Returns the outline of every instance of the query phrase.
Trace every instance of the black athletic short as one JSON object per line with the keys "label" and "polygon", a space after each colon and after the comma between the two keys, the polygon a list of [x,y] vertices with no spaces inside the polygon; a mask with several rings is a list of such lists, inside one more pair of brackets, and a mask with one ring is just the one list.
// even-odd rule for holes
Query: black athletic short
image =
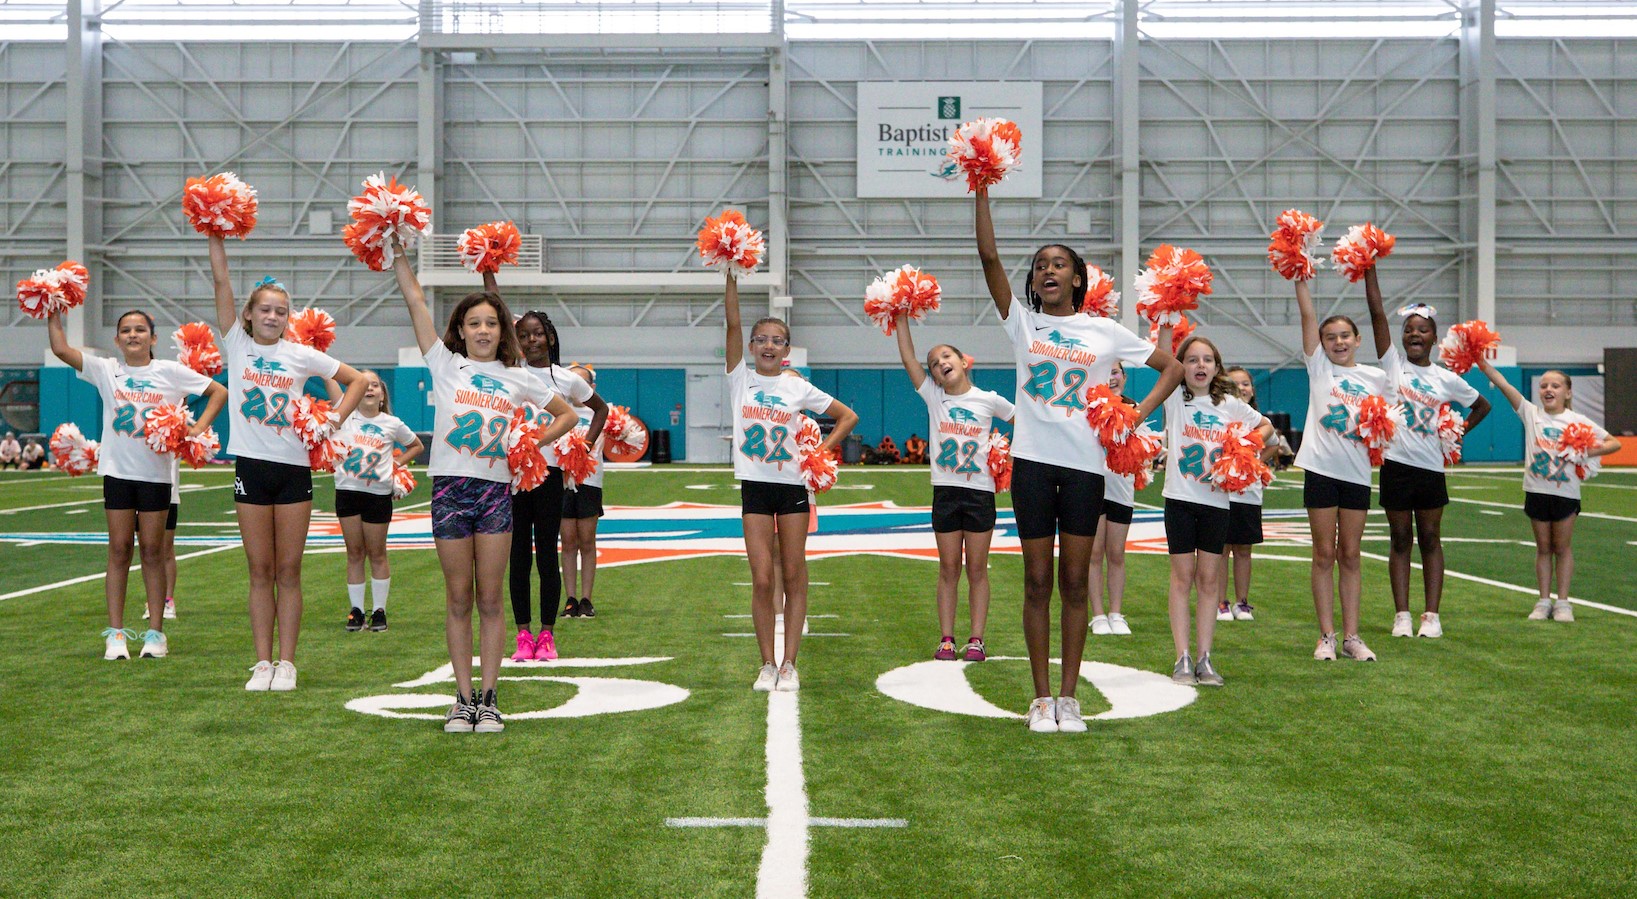
{"label": "black athletic short", "polygon": [[1263,507],[1259,504],[1230,502],[1227,534],[1225,541],[1226,545],[1255,545],[1264,542],[1262,519]]}
{"label": "black athletic short", "polygon": [[173,531],[177,529],[179,517],[179,504],[171,502],[168,512],[165,529],[168,531]]}
{"label": "black athletic short", "polygon": [[104,476],[103,483],[105,508],[111,510],[135,510],[141,513],[167,511],[170,506],[171,484],[132,480]]}
{"label": "black athletic short", "polygon": [[589,485],[580,485],[574,490],[564,490],[561,517],[565,520],[575,520],[599,518],[604,515],[603,498],[603,487]]}
{"label": "black athletic short", "polygon": [[1304,474],[1303,493],[1303,508],[1338,508],[1359,511],[1368,511],[1370,504],[1370,486],[1346,482],[1307,470]]}
{"label": "black athletic short", "polygon": [[1012,487],[1014,516],[1020,540],[1047,538],[1061,534],[1094,538],[1102,512],[1105,481],[1102,475],[1025,459],[1017,458],[1014,462]]}
{"label": "black athletic short", "polygon": [[1134,507],[1111,501],[1105,500],[1103,506],[1103,515],[1110,522],[1115,524],[1130,525],[1133,519]]}
{"label": "black athletic short", "polygon": [[960,486],[934,485],[931,521],[934,533],[965,532],[988,532],[994,529],[996,518],[995,496],[993,492]]}
{"label": "black athletic short", "polygon": [[1195,550],[1220,555],[1225,547],[1230,510],[1168,498],[1164,507],[1164,520],[1169,554],[1192,554]]}
{"label": "black athletic short", "polygon": [[777,516],[796,514],[808,515],[810,511],[809,498],[805,485],[793,484],[782,484],[754,481],[741,481],[742,514],[772,515]]}
{"label": "black athletic short", "polygon": [[393,516],[393,503],[390,495],[343,489],[335,489],[335,513],[338,518],[361,517],[363,522],[369,524],[389,524]]}
{"label": "black athletic short", "polygon": [[1526,491],[1524,510],[1527,517],[1531,520],[1545,522],[1557,522],[1579,514],[1581,510],[1581,500],[1547,494]]}
{"label": "black athletic short", "polygon": [[1444,471],[1433,471],[1386,459],[1380,469],[1379,496],[1381,508],[1390,511],[1409,511],[1439,509],[1450,504]]}
{"label": "black athletic short", "polygon": [[307,467],[250,458],[240,456],[235,461],[235,502],[261,506],[294,504],[311,501],[313,497],[311,469]]}

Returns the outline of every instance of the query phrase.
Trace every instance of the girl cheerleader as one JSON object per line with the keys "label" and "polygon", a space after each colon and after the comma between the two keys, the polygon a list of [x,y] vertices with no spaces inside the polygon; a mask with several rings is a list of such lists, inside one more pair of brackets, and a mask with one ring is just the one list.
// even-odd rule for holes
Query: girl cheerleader
{"label": "girl cheerleader", "polygon": [[[1441,518],[1448,501],[1442,441],[1438,433],[1439,412],[1445,404],[1458,404],[1471,410],[1464,427],[1467,433],[1490,412],[1490,403],[1462,378],[1446,368],[1431,364],[1431,350],[1439,343],[1435,309],[1422,303],[1400,308],[1402,350],[1392,345],[1375,268],[1366,271],[1365,282],[1376,347],[1383,366],[1395,371],[1402,418],[1380,468],[1380,501],[1390,527],[1389,570],[1395,610],[1392,637],[1442,637],[1439,613],[1444,576],[1444,556],[1441,544]],[[1408,597],[1412,544],[1420,547],[1425,604],[1418,635],[1413,629]]]}
{"label": "girl cheerleader", "polygon": [[[1197,334],[1186,339],[1177,352],[1184,371],[1183,384],[1165,400],[1164,409],[1168,466],[1163,493],[1165,500],[1165,525],[1170,563],[1169,616],[1177,659],[1171,676],[1174,683],[1222,686],[1224,681],[1210,660],[1218,605],[1224,575],[1223,554],[1230,520],[1230,495],[1214,482],[1211,471],[1230,425],[1240,424],[1260,432],[1265,442],[1273,434],[1270,421],[1238,398],[1232,380],[1225,375],[1215,343]],[[1196,632],[1198,661],[1188,654],[1189,592],[1197,586]],[[1164,346],[1171,338],[1171,328],[1161,327],[1159,341]]]}
{"label": "girl cheerleader", "polygon": [[607,405],[595,392],[595,373],[590,367],[576,364],[567,369],[591,387],[597,407],[589,403],[574,406],[579,428],[583,429],[597,464],[596,469],[576,490],[564,490],[561,519],[562,579],[568,593],[564,613],[567,617],[595,618],[592,598],[596,567],[596,540],[598,520],[603,515],[604,443],[601,427],[606,418]]}
{"label": "girl cheerleader", "polygon": [[[1054,244],[1040,248],[1031,259],[1025,302],[1014,297],[996,246],[986,188],[976,190],[976,238],[987,285],[1014,351],[1019,386],[1014,440],[1013,505],[1025,563],[1024,631],[1035,694],[1025,720],[1034,732],[1084,732],[1086,728],[1075,696],[1087,629],[1087,581],[1092,547],[1102,513],[1106,470],[1105,451],[1085,419],[1085,394],[1091,385],[1108,382],[1113,362],[1147,364],[1161,373],[1155,387],[1136,409],[1146,418],[1180,382],[1181,367],[1172,356],[1110,320],[1079,314],[1088,286],[1086,265],[1071,248]],[[1061,542],[1058,581],[1061,598],[1062,667],[1059,699],[1054,700],[1049,682],[1050,612],[1054,542]]]}
{"label": "girl cheerleader", "polygon": [[[1620,450],[1621,443],[1585,416],[1572,411],[1572,379],[1564,372],[1548,369],[1535,382],[1540,405],[1528,401],[1485,359],[1476,364],[1506,397],[1523,422],[1526,467],[1524,472],[1525,514],[1530,520],[1536,544],[1536,575],[1539,597],[1528,620],[1574,621],[1569,595],[1574,562],[1571,544],[1574,524],[1580,510],[1581,483],[1595,465],[1595,458]],[[1563,433],[1574,424],[1590,430],[1596,441],[1582,462],[1562,446]],[[1557,597],[1555,604],[1551,598],[1554,563]]]}
{"label": "girl cheerleader", "polygon": [[[1263,542],[1262,515],[1264,485],[1258,481],[1250,484],[1242,493],[1229,495],[1229,518],[1225,553],[1231,560],[1235,602],[1230,606],[1227,596],[1227,571],[1223,575],[1216,620],[1254,620],[1254,606],[1248,601],[1252,572],[1252,552],[1254,546]],[[1254,382],[1247,369],[1232,365],[1225,370],[1236,388],[1237,397],[1254,410],[1259,410]],[[1275,435],[1267,441],[1268,448],[1263,451],[1263,462],[1269,462],[1277,452]]]}
{"label": "girl cheerleader", "polygon": [[1336,660],[1337,650],[1334,622],[1334,572],[1338,567],[1343,620],[1342,655],[1361,661],[1374,661],[1376,657],[1358,636],[1361,584],[1360,545],[1370,498],[1371,470],[1368,449],[1357,435],[1358,405],[1368,396],[1393,396],[1396,391],[1391,372],[1357,363],[1355,357],[1361,339],[1355,323],[1346,315],[1334,315],[1319,322],[1307,282],[1296,280],[1295,289],[1301,316],[1304,354],[1309,381],[1308,407],[1303,438],[1295,463],[1304,470],[1303,502],[1308,514],[1312,543],[1311,586],[1321,635],[1314,653],[1315,660]]}
{"label": "girl cheerleader", "polygon": [[47,317],[51,352],[97,389],[102,404],[102,436],[97,469],[102,478],[109,543],[105,593],[109,624],[104,630],[106,660],[130,659],[127,641],[137,635],[123,626],[128,577],[135,544],[140,544],[149,628],[142,636],[141,658],[162,658],[168,655],[168,642],[163,630],[165,588],[164,533],[174,487],[175,459],[152,451],[144,439],[144,415],[155,406],[181,403],[187,396],[204,395],[208,405],[190,430],[190,436],[206,431],[228,398],[224,387],[176,362],[155,359],[152,351],[157,339],[152,318],[146,312],[134,311],[121,315],[115,326],[120,359],[92,355],[68,344],[60,312]]}
{"label": "girl cheerleader", "polygon": [[[802,411],[813,411],[836,420],[835,427],[821,445],[821,451],[832,452],[859,421],[854,411],[800,377],[783,377],[781,368],[790,346],[790,327],[778,318],[763,318],[754,324],[747,344],[741,324],[736,277],[727,275],[724,299],[726,331],[725,360],[734,420],[734,473],[741,483],[743,532],[753,584],[752,617],[762,662],[753,690],[793,692],[799,689],[796,661],[803,629],[795,623],[806,619],[808,579],[805,551],[811,500],[800,468],[797,439]],[[782,663],[775,668],[775,540],[778,546],[783,582],[785,627]],[[744,363],[747,346],[751,355],[751,366]]]}
{"label": "girl cheerleader", "polygon": [[[231,401],[229,453],[235,456],[235,506],[249,569],[249,613],[257,661],[244,688],[251,691],[294,691],[298,673],[293,663],[302,611],[301,565],[312,508],[312,471],[307,450],[293,426],[290,407],[310,377],[331,379],[347,388],[334,414],[343,422],[360,402],[366,388],[362,376],[354,369],[310,347],[284,339],[290,312],[290,296],[283,286],[268,276],[255,285],[242,309],[237,311],[223,237],[212,234],[208,239],[221,348]],[[275,622],[278,630],[278,656],[273,655]]]}
{"label": "girl cheerleader", "polygon": [[[525,369],[509,311],[500,296],[486,290],[469,294],[455,306],[441,339],[435,328],[424,294],[401,248],[395,248],[394,272],[411,318],[414,334],[432,375],[435,401],[434,439],[428,471],[433,481],[432,511],[434,540],[446,587],[446,642],[457,686],[457,697],[445,719],[445,732],[501,732],[504,728],[495,691],[503,651],[504,627],[501,605],[501,585],[512,544],[511,472],[505,447],[513,411],[529,402],[553,416],[541,438],[542,445],[563,436],[575,422],[567,402]],[[481,693],[474,693],[471,680],[473,584],[480,622]]]}
{"label": "girl cheerleader", "polygon": [[[377,632],[387,630],[386,606],[391,576],[387,550],[387,536],[393,514],[394,465],[406,464],[418,456],[424,447],[408,426],[390,413],[390,397],[377,372],[364,369],[365,391],[356,411],[334,434],[342,457],[334,472],[335,510],[343,535],[347,560],[347,590],[350,607],[345,627],[351,633],[365,628]],[[364,609],[366,558],[370,569],[369,587],[374,608],[366,620]]]}
{"label": "girl cheerleader", "polygon": [[[1088,591],[1091,613],[1091,631],[1093,635],[1131,635],[1130,626],[1121,611],[1126,577],[1125,544],[1134,513],[1135,497],[1135,476],[1110,473],[1105,477],[1105,494],[1102,513],[1092,548]],[[1111,370],[1109,387],[1125,403],[1136,404],[1123,396],[1125,373],[1123,364],[1116,362]],[[1106,566],[1107,614],[1104,614],[1105,562]]]}
{"label": "girl cheerleader", "polygon": [[[513,526],[509,568],[509,593],[517,629],[514,661],[556,659],[558,655],[554,631],[559,612],[562,588],[558,551],[565,492],[564,476],[553,448],[543,449],[550,470],[547,479],[538,487],[512,495]],[[593,408],[593,423],[600,429],[607,413],[607,404],[586,381],[560,364],[560,346],[557,331],[546,313],[529,310],[519,318],[516,327],[527,370],[574,406]],[[529,628],[532,622],[530,580],[531,567],[537,567],[540,575],[540,632],[531,635]],[[499,295],[494,273],[484,272],[485,288]]]}
{"label": "girl cheerleader", "polygon": [[924,370],[915,353],[908,316],[899,316],[895,327],[902,365],[929,410],[929,433],[934,438],[931,477],[933,487],[932,524],[939,553],[939,572],[936,600],[942,638],[933,658],[940,660],[956,660],[955,618],[963,555],[968,582],[970,636],[960,656],[967,662],[985,661],[984,633],[990,599],[988,556],[996,518],[994,480],[987,464],[987,446],[993,422],[1012,419],[1014,404],[999,395],[973,386],[965,354],[945,343],[930,349]]}

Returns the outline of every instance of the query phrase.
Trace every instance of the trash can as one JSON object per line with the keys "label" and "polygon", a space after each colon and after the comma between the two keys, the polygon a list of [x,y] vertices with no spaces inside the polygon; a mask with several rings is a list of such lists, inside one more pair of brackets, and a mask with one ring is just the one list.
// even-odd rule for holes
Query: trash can
{"label": "trash can", "polygon": [[672,462],[671,443],[671,432],[666,429],[656,429],[651,434],[651,461],[655,464],[668,464]]}
{"label": "trash can", "polygon": [[845,464],[859,464],[863,457],[863,445],[862,438],[856,434],[851,434],[844,438],[841,449],[841,461]]}

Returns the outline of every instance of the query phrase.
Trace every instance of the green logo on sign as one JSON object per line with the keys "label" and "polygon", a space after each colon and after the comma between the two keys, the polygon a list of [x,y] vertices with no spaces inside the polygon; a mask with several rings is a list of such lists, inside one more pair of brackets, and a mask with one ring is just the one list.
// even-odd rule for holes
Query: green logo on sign
{"label": "green logo on sign", "polygon": [[938,98],[937,113],[940,119],[957,120],[961,118],[961,98],[957,96],[946,96]]}

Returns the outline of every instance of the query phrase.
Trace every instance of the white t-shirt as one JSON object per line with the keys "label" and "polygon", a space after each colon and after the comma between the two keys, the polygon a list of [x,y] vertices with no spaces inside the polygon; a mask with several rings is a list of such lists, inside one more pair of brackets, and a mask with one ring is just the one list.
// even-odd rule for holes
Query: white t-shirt
{"label": "white t-shirt", "polygon": [[1168,466],[1162,495],[1167,498],[1226,510],[1237,495],[1226,493],[1211,482],[1211,468],[1221,454],[1220,449],[1228,425],[1237,421],[1252,429],[1262,420],[1262,414],[1234,396],[1224,397],[1220,404],[1213,404],[1208,393],[1185,401],[1180,386],[1164,402],[1165,427]]}
{"label": "white t-shirt", "polygon": [[[561,395],[573,406],[579,406],[587,401],[593,394],[593,389],[583,378],[561,365],[554,364],[546,367],[525,366],[526,370],[538,378],[555,393]],[[555,450],[548,446],[542,448],[549,467],[561,468]],[[547,413],[541,419],[548,424],[552,417]]]}
{"label": "white t-shirt", "polygon": [[258,344],[237,325],[224,334],[220,343],[229,377],[228,409],[230,417],[229,453],[237,456],[305,467],[310,465],[307,450],[290,424],[291,402],[302,394],[309,377],[333,378],[341,365],[336,359],[311,348],[285,339],[266,346]]}
{"label": "white t-shirt", "polygon": [[825,412],[835,400],[803,378],[783,375],[761,376],[742,361],[728,373],[734,425],[733,446],[734,472],[737,480],[781,484],[804,485],[796,439],[802,423],[800,417],[802,411]]}
{"label": "white t-shirt", "polygon": [[1409,363],[1397,346],[1392,346],[1381,360],[1383,369],[1396,370],[1398,377],[1398,391],[1404,420],[1396,430],[1394,440],[1385,453],[1385,459],[1438,473],[1445,470],[1442,442],[1437,432],[1440,408],[1447,402],[1470,408],[1479,396],[1478,390],[1452,371],[1436,365],[1418,366]]}
{"label": "white t-shirt", "polygon": [[1015,457],[1106,476],[1105,452],[1085,417],[1085,394],[1092,385],[1107,384],[1114,362],[1144,365],[1155,350],[1153,346],[1112,320],[1081,314],[1060,317],[1034,312],[1025,302],[1014,297],[1003,325],[1012,340],[1017,373],[1016,413],[1012,449]]}
{"label": "white t-shirt", "polygon": [[179,505],[180,501],[180,461],[173,456],[171,468],[172,484],[171,501],[172,505]]}
{"label": "white t-shirt", "polygon": [[988,436],[995,421],[1010,419],[1014,413],[1013,403],[998,394],[972,386],[964,394],[949,395],[930,377],[925,377],[918,391],[928,407],[931,462],[931,483],[935,486],[955,486],[994,492],[995,485],[986,460]]}
{"label": "white t-shirt", "polygon": [[172,360],[155,360],[146,365],[129,367],[122,361],[84,353],[79,378],[95,386],[102,400],[102,433],[98,462],[98,474],[107,477],[154,483],[175,483],[175,457],[154,452],[145,442],[144,417],[149,409],[166,404],[177,404],[189,396],[203,394],[212,380]]}
{"label": "white t-shirt", "polygon": [[1380,368],[1359,364],[1350,368],[1332,365],[1321,344],[1306,358],[1309,386],[1308,408],[1302,442],[1295,461],[1299,467],[1343,482],[1368,486],[1371,482],[1371,469],[1367,446],[1356,436],[1357,406],[1369,395],[1392,397],[1391,375]]}
{"label": "white t-shirt", "polygon": [[433,379],[435,408],[429,475],[473,478],[510,483],[511,473],[505,450],[513,409],[526,402],[543,409],[556,394],[525,368],[504,366],[500,361],[475,362],[462,355],[453,354],[439,340],[424,355]]}
{"label": "white t-shirt", "polygon": [[361,413],[355,413],[344,421],[333,437],[343,445],[342,461],[337,465],[334,475],[334,489],[357,491],[390,496],[393,491],[394,448],[408,446],[416,439],[413,431],[399,419],[387,413],[378,413],[373,417],[366,417]]}
{"label": "white t-shirt", "polygon": [[604,452],[604,439],[602,434],[596,435],[596,440],[592,442],[589,430],[595,413],[589,407],[574,405],[573,409],[580,422],[575,429],[591,443],[593,455],[598,464],[595,470],[586,480],[582,486],[602,487],[604,482],[604,470],[606,463]]}
{"label": "white t-shirt", "polygon": [[1526,465],[1523,483],[1525,492],[1546,494],[1573,499],[1581,498],[1581,480],[1572,464],[1558,448],[1558,442],[1568,424],[1579,423],[1591,426],[1599,440],[1607,440],[1608,432],[1583,415],[1568,409],[1557,415],[1551,415],[1526,399],[1517,409],[1524,431],[1524,452]]}
{"label": "white t-shirt", "polygon": [[1135,475],[1121,475],[1110,472],[1105,477],[1105,503],[1114,503],[1132,508],[1135,506]]}

